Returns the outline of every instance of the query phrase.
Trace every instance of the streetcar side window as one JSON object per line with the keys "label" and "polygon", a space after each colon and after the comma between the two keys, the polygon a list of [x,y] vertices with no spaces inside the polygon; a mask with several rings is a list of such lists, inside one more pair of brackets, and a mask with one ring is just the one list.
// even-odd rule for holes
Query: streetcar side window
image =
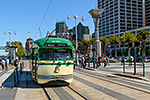
{"label": "streetcar side window", "polygon": [[51,49],[44,51],[40,56],[40,60],[56,60],[56,55],[55,50]]}

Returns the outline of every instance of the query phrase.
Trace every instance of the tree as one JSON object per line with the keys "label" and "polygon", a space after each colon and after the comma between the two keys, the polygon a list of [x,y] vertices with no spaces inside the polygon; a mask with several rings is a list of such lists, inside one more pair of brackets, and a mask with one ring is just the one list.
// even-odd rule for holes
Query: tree
{"label": "tree", "polygon": [[137,40],[136,36],[134,36],[136,35],[131,32],[127,31],[127,32],[122,35],[122,36],[124,40],[124,42],[128,44],[128,56],[130,56],[130,51],[131,47],[130,49],[129,44],[130,43]]}
{"label": "tree", "polygon": [[94,43],[95,39],[96,38],[91,37],[93,38],[88,41],[90,41],[90,45]]}
{"label": "tree", "polygon": [[84,44],[86,48],[84,54],[85,56],[85,54],[88,50],[88,45],[90,45],[90,41],[84,39],[82,40],[83,46]]}
{"label": "tree", "polygon": [[[25,56],[26,55],[26,51],[23,47],[22,43],[19,41],[20,42],[15,41],[14,43],[12,40],[11,45],[12,46],[17,46],[17,55],[20,59],[21,56]],[[7,48],[7,53],[9,50],[9,48]]]}
{"label": "tree", "polygon": [[110,44],[109,39],[106,37],[104,36],[99,38],[100,42],[104,45],[103,49],[104,53],[105,56],[106,54],[106,45],[109,44]]}
{"label": "tree", "polygon": [[145,57],[146,55],[146,41],[149,41],[150,31],[149,31],[145,29],[140,30],[142,31],[138,31],[137,37],[138,41],[143,42],[142,45],[142,56]]}
{"label": "tree", "polygon": [[120,36],[114,35],[111,37],[110,38],[110,42],[115,44],[115,57],[117,57],[117,43],[120,42],[119,37]]}
{"label": "tree", "polygon": [[[82,41],[78,41],[78,49],[81,50],[79,49],[83,46],[83,42]],[[80,57],[80,52],[79,55]]]}

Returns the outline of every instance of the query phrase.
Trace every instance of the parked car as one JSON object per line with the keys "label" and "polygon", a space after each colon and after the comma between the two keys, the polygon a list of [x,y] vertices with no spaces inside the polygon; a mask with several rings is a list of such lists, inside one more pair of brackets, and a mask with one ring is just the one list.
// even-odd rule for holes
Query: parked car
{"label": "parked car", "polygon": [[147,62],[150,62],[150,57],[147,57]]}

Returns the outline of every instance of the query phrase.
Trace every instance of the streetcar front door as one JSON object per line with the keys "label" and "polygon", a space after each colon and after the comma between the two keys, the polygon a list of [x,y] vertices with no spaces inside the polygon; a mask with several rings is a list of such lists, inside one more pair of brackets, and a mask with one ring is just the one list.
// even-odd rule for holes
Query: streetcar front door
{"label": "streetcar front door", "polygon": [[34,50],[32,62],[32,78],[36,80],[37,78],[37,63],[38,55],[36,51],[38,50]]}

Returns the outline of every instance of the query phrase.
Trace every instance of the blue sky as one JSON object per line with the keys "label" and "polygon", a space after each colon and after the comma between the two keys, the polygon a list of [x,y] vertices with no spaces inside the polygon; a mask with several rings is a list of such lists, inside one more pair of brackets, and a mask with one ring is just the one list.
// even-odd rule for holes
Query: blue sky
{"label": "blue sky", "polygon": [[[26,39],[30,37],[34,39],[35,40],[41,37],[38,29],[40,25],[45,13],[49,3],[51,0],[2,0],[0,4],[0,35],[1,33],[0,40],[0,45],[2,45],[2,43],[6,43],[6,41],[9,41],[9,31],[12,31],[11,40],[14,41],[20,41],[24,44],[22,45],[25,46]],[[57,21],[65,21],[69,28],[70,29],[75,26],[75,22],[74,18],[67,19],[67,15],[69,14],[73,16],[75,15],[80,16],[84,16],[85,20],[86,19],[83,23],[85,26],[89,26],[90,30],[90,34],[94,32],[94,23],[89,13],[87,12],[89,11],[94,8],[95,8],[97,0],[52,0],[52,1],[47,13],[42,24],[40,28],[42,33],[42,36],[45,37],[46,33],[48,30],[51,31],[55,28],[55,25]],[[77,23],[81,22],[82,21],[81,18],[78,18]],[[0,51],[0,55],[4,54],[2,53],[4,52]],[[4,35],[4,31],[6,31],[6,35]],[[17,35],[13,34],[17,31]]]}

